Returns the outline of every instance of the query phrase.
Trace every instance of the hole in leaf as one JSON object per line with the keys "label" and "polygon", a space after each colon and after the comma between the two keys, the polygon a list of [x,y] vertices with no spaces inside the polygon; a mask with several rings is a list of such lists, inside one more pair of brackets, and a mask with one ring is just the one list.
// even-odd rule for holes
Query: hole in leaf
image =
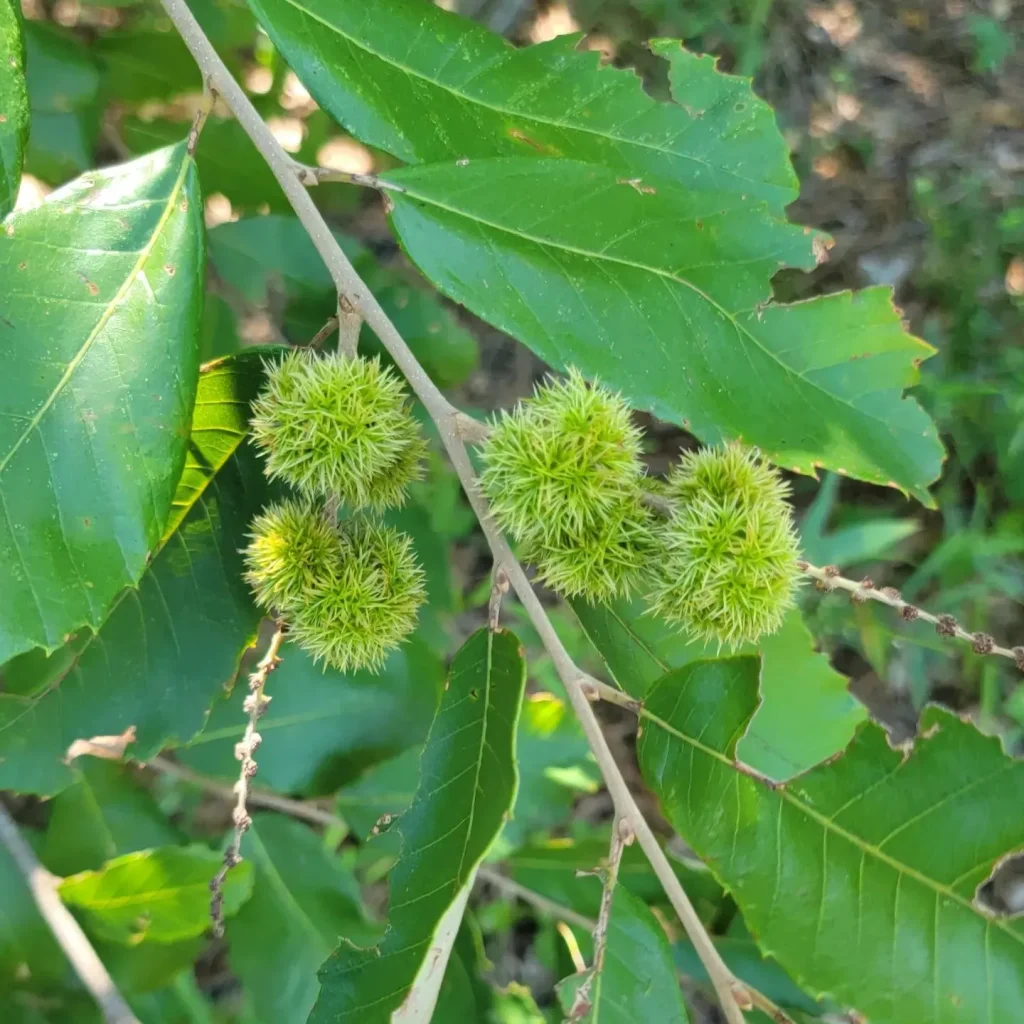
{"label": "hole in leaf", "polygon": [[1000,916],[1016,916],[1024,913],[1024,853],[1018,853],[1009,856],[998,862],[991,875],[976,890],[976,899],[982,905]]}
{"label": "hole in leaf", "polygon": [[470,688],[469,695],[470,699],[475,700],[479,699],[479,692],[477,688]]}

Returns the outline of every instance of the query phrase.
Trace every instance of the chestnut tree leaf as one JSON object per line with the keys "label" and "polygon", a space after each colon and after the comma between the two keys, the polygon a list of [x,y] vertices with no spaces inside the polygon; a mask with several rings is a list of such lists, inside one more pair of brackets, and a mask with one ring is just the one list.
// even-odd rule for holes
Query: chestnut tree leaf
{"label": "chestnut tree leaf", "polygon": [[268,497],[261,462],[244,442],[250,403],[261,383],[263,371],[260,353],[249,351],[208,365],[201,374],[186,464],[179,481],[158,553],[137,587],[123,590],[98,634],[85,630],[48,658],[39,650],[22,656],[5,669],[5,692],[0,693],[0,786],[19,791],[53,795],[76,778],[65,758],[72,741],[135,731],[131,756],[145,760],[171,740],[187,741],[202,728],[212,701],[235,676],[242,652],[254,640],[260,616],[242,579],[242,550],[249,522]]}
{"label": "chestnut tree leaf", "polygon": [[763,952],[774,957],[800,986],[814,997],[827,994],[878,1024],[904,1024],[909,1021],[960,1024],[1015,1019],[1024,998],[1024,921],[996,916],[977,901],[977,891],[1003,857],[1024,847],[1024,820],[1016,811],[1024,778],[1024,761],[1007,758],[999,741],[934,705],[923,713],[919,736],[912,749],[893,750],[880,726],[864,722],[843,754],[779,786],[745,773],[737,763],[736,741],[747,728],[758,702],[758,659],[745,656],[693,663],[663,676],[647,694],[638,752],[641,769],[668,820],[731,893]]}
{"label": "chestnut tree leaf", "polygon": [[697,192],[661,178],[624,178],[620,171],[574,161],[512,157],[405,168],[387,176],[405,191],[389,191],[392,225],[409,256],[444,293],[522,341],[558,369],[574,366],[620,390],[635,406],[682,425],[705,440],[740,439],[784,467],[811,475],[821,466],[904,490],[928,502],[927,486],[939,473],[943,453],[933,424],[914,399],[901,396],[918,378],[917,364],[933,350],[905,332],[887,287],[832,294],[789,305],[773,303],[770,277],[781,266],[814,266],[810,236],[731,193]]}
{"label": "chestnut tree leaf", "polygon": [[204,262],[202,204],[193,163],[183,143],[131,162],[88,174],[50,195],[44,205],[9,217],[0,236],[0,294],[4,295],[0,340],[7,380],[0,403],[0,573],[4,580],[4,598],[0,605],[0,663],[36,646],[53,651],[80,627],[99,628],[118,593],[141,578],[166,526],[185,459],[196,389]]}
{"label": "chestnut tree leaf", "polygon": [[797,197],[797,181],[771,108],[753,93],[748,80],[716,73],[714,59],[687,53],[676,40],[654,40],[651,48],[669,63],[670,86],[677,103],[658,103],[647,95],[635,73],[601,65],[598,53],[577,49],[581,35],[561,36],[539,45],[517,48],[484,27],[419,0],[391,0],[385,5],[368,5],[362,0],[250,0],[250,6],[274,43],[320,105],[352,135],[411,164],[490,156],[562,157],[604,165],[621,174],[669,178],[690,189],[728,191],[766,202],[778,211]]}
{"label": "chestnut tree leaf", "polygon": [[321,993],[309,1021],[315,1024],[357,1021],[361,1024],[386,1024],[414,987],[421,970],[430,967],[431,949],[442,921],[465,900],[477,868],[494,841],[514,803],[517,786],[515,736],[525,681],[525,665],[517,638],[511,632],[480,630],[468,639],[453,660],[446,688],[422,753],[420,782],[412,804],[397,823],[402,849],[390,875],[389,928],[379,946],[366,950],[343,943],[320,970]]}

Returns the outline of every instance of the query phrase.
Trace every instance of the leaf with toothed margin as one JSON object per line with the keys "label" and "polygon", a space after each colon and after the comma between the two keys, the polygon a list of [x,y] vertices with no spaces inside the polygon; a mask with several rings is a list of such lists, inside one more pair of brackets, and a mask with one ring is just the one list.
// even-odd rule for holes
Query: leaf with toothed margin
{"label": "leaf with toothed margin", "polygon": [[525,681],[525,664],[517,638],[509,632],[481,630],[468,639],[453,660],[447,685],[422,753],[420,781],[412,805],[398,821],[402,850],[390,874],[389,929],[381,943],[368,951],[343,943],[320,970],[321,992],[310,1019],[311,1024],[354,1022],[361,1024],[386,1024],[415,988],[420,975],[433,969],[431,949],[447,914],[465,900],[477,867],[494,841],[514,803],[517,786],[515,736]]}
{"label": "leaf with toothed margin", "polygon": [[671,824],[730,891],[763,952],[774,957],[803,989],[815,996],[827,994],[865,1014],[874,1024],[966,1024],[1017,1019],[1024,997],[1024,920],[995,917],[976,901],[977,891],[1003,857],[1024,847],[1024,817],[1019,812],[1024,762],[1007,757],[998,741],[937,706],[924,710],[919,737],[912,749],[892,750],[881,727],[866,722],[842,755],[782,785],[773,785],[738,770],[735,748],[758,703],[758,659],[741,657],[693,663],[662,678],[647,695],[638,752],[641,770]]}
{"label": "leaf with toothed margin", "polygon": [[354,136],[411,164],[494,156],[561,157],[603,165],[627,176],[660,176],[692,189],[730,192],[764,202],[779,212],[797,197],[798,183],[772,109],[752,92],[750,80],[717,73],[714,59],[686,52],[678,40],[652,40],[651,50],[667,61],[674,103],[658,103],[647,95],[635,73],[601,65],[598,53],[578,49],[582,35],[561,36],[539,45],[517,48],[484,27],[419,0],[391,0],[385,5],[367,5],[364,0],[250,0],[250,6],[274,43],[320,105]]}
{"label": "leaf with toothed margin", "polygon": [[76,778],[65,757],[73,740],[118,735],[134,727],[133,757],[146,759],[171,740],[186,741],[202,728],[210,705],[222,688],[233,680],[242,652],[254,639],[260,616],[242,579],[242,550],[249,522],[269,496],[259,459],[243,441],[248,427],[249,404],[263,381],[262,352],[248,351],[208,365],[201,373],[187,456],[160,549],[138,587],[123,591],[99,633],[84,631],[50,657],[38,650],[18,658],[4,669],[5,689],[0,695],[0,787],[51,796]]}
{"label": "leaf with toothed margin", "polygon": [[185,457],[196,388],[204,258],[202,204],[193,162],[182,143],[126,164],[89,173],[50,195],[44,205],[8,217],[0,234],[0,347],[6,379],[0,400],[0,576],[4,580],[0,614],[0,663],[37,646],[53,652],[81,627],[98,629],[119,592],[141,578],[165,527]]}
{"label": "leaf with toothed margin", "polygon": [[917,380],[917,364],[933,350],[905,332],[887,287],[829,295],[790,305],[772,303],[770,278],[781,266],[813,267],[812,237],[732,194],[693,191],[654,177],[625,179],[618,171],[567,160],[500,158],[405,168],[387,176],[405,191],[389,191],[390,221],[408,255],[445,294],[517,338],[557,368],[576,367],[621,391],[631,404],[683,425],[707,442],[733,438],[758,447],[770,461],[807,474],[822,466],[908,491],[927,503],[927,485],[939,474],[943,452],[933,424],[915,401],[901,393]]}

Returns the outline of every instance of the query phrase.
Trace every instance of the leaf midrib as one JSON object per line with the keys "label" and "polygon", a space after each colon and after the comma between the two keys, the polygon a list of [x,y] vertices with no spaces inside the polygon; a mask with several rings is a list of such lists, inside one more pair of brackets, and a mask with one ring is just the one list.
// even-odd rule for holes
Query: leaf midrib
{"label": "leaf midrib", "polygon": [[[888,866],[898,874],[913,879],[938,895],[953,901],[987,923],[1000,929],[1017,942],[1024,945],[1024,935],[1016,933],[1003,919],[986,915],[973,904],[948,887],[894,858],[840,826],[831,819],[817,811],[795,797],[784,785],[770,792],[800,811],[817,823],[825,830],[843,839],[861,851],[863,855],[872,857]],[[741,775],[733,761],[718,751],[685,734],[645,708],[641,708],[640,714],[662,729],[728,768],[737,775]]]}
{"label": "leaf midrib", "polygon": [[[495,231],[545,247],[572,254],[597,263],[606,262],[635,269],[680,284],[694,293],[722,316],[738,334],[744,336],[775,363],[786,376],[798,380],[831,401],[848,407],[854,414],[876,422],[890,430],[895,429],[909,437],[917,438],[917,431],[900,425],[860,408],[847,399],[828,390],[784,363],[777,354],[763,344],[758,337],[736,319],[737,315],[752,310],[740,310],[733,314],[693,283],[668,271],[603,253],[596,253],[571,245],[536,236],[528,232],[498,224],[478,215],[449,205],[431,196],[426,196],[418,192],[403,179],[392,183],[404,189],[404,195]],[[400,192],[396,198],[400,201],[403,197]]]}
{"label": "leaf midrib", "polygon": [[607,140],[616,144],[624,144],[697,164],[712,172],[719,171],[727,173],[738,180],[757,186],[770,185],[792,196],[795,192],[792,186],[780,185],[773,181],[750,178],[731,168],[714,165],[691,154],[681,153],[632,138],[599,131],[586,126],[562,122],[535,114],[499,106],[485,102],[476,96],[460,91],[449,85],[404,65],[366,45],[364,41],[350,35],[294,0],[283,1],[331,31],[354,47],[411,77],[427,83],[441,89],[460,101],[503,115],[526,119],[565,131],[573,131]]}
{"label": "leaf midrib", "polygon": [[178,196],[192,164],[192,158],[186,155],[182,161],[175,184],[168,196],[165,207],[146,244],[140,251],[136,262],[79,349],[69,362],[65,371],[45,401],[33,416],[22,434],[0,462],[0,476],[22,445],[39,424],[73,376],[97,339],[143,270],[167,222],[176,208]]}

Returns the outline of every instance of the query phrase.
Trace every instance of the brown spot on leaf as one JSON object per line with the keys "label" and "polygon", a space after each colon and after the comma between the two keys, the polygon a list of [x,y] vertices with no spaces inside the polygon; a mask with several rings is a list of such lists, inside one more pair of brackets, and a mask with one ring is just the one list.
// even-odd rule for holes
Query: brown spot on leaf
{"label": "brown spot on leaf", "polygon": [[181,212],[187,212],[189,207],[189,203],[187,199],[183,199],[180,205]]}
{"label": "brown spot on leaf", "polygon": [[176,272],[176,268],[171,264],[165,264],[163,268],[165,272],[168,276],[173,277]]}
{"label": "brown spot on leaf", "polygon": [[656,194],[656,189],[651,186],[645,186],[642,182],[642,178],[621,178],[616,180],[617,184],[629,185],[631,187],[641,195],[652,194]]}
{"label": "brown spot on leaf", "polygon": [[510,128],[507,133],[509,137],[517,141],[523,142],[538,152],[548,154],[557,155],[558,151],[553,147],[540,143],[526,135],[518,129],[514,128]]}
{"label": "brown spot on leaf", "polygon": [[7,121],[7,116],[4,114],[0,114],[0,123],[6,123]]}

